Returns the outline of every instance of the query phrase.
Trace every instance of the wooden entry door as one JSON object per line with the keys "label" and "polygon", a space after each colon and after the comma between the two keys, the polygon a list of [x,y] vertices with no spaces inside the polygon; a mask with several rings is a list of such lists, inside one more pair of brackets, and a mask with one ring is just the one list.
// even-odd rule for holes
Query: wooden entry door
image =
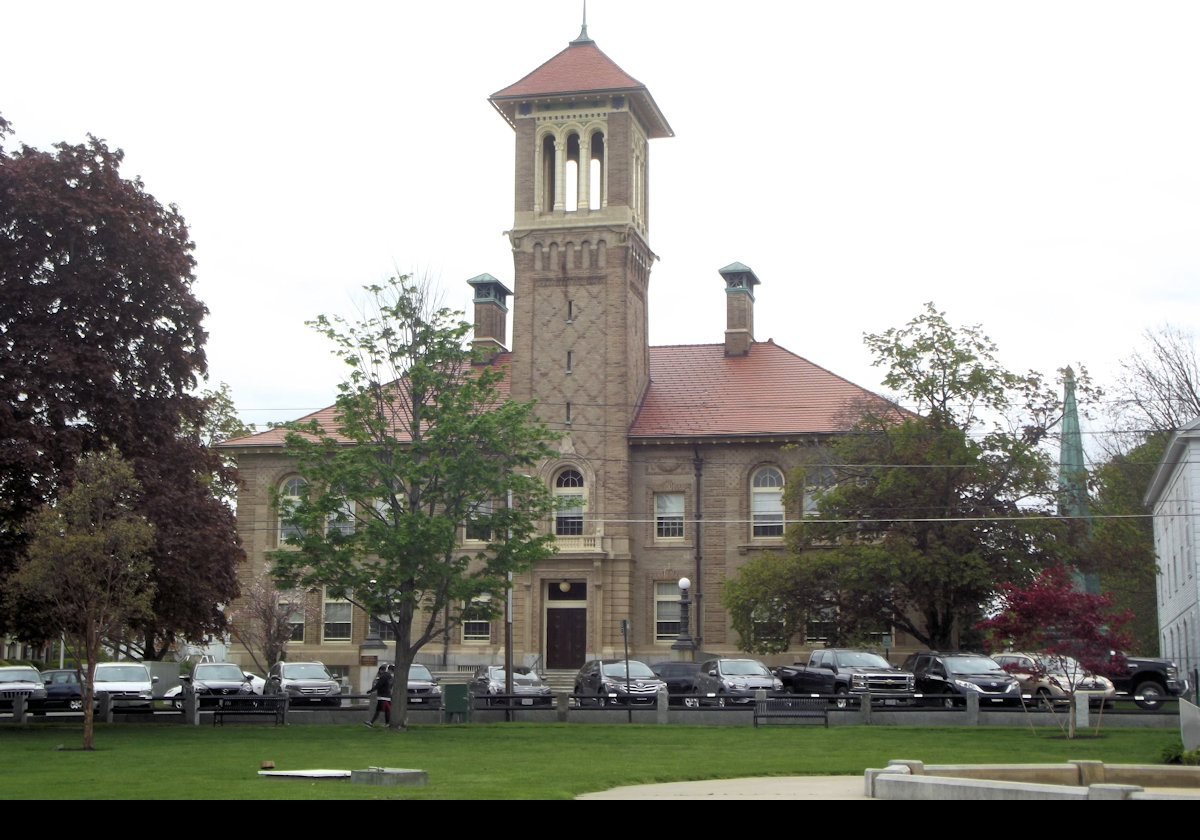
{"label": "wooden entry door", "polygon": [[586,653],[587,608],[582,608],[547,608],[546,647],[546,667],[550,669],[564,669],[579,668],[584,664]]}

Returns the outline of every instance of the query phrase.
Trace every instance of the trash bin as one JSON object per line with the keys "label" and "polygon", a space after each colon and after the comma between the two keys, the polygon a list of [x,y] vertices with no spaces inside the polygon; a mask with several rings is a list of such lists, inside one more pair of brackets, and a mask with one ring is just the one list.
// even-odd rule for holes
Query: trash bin
{"label": "trash bin", "polygon": [[469,686],[465,684],[453,684],[444,686],[443,702],[444,718],[445,722],[470,722],[471,700]]}

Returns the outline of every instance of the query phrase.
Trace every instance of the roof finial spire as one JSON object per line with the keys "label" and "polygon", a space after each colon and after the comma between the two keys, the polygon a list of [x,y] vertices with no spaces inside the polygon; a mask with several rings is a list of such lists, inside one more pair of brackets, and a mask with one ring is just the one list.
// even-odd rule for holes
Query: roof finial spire
{"label": "roof finial spire", "polygon": [[587,32],[586,11],[586,0],[583,0],[583,19],[581,31],[578,37],[569,43],[572,45],[583,44],[591,44],[595,42],[589,37]]}

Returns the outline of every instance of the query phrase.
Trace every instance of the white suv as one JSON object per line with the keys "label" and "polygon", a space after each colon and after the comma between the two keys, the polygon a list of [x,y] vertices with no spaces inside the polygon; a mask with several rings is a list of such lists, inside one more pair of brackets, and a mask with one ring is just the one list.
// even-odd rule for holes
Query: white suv
{"label": "white suv", "polygon": [[130,708],[153,709],[152,685],[158,681],[157,677],[152,678],[147,667],[139,662],[123,661],[115,662],[97,663],[95,667],[94,690],[96,695],[106,694],[110,696],[114,708]]}

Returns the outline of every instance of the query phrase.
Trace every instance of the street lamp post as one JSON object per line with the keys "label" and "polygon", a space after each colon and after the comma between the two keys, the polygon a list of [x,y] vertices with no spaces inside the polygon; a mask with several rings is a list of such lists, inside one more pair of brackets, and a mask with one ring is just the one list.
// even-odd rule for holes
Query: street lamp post
{"label": "street lamp post", "polygon": [[681,577],[678,582],[681,595],[680,603],[680,631],[675,642],[671,646],[672,650],[686,652],[687,658],[691,659],[695,649],[695,643],[689,631],[691,602],[687,596],[692,584],[688,577]]}

